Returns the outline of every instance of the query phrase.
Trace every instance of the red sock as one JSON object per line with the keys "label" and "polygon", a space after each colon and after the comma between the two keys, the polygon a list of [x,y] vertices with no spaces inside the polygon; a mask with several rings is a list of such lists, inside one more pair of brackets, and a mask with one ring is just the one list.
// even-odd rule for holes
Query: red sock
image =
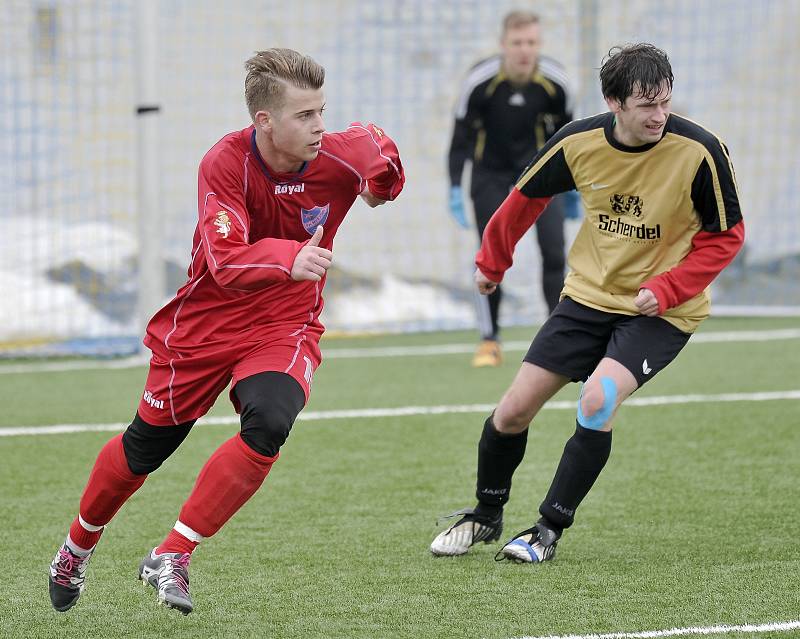
{"label": "red sock", "polygon": [[156,549],[156,554],[166,553],[186,553],[191,554],[198,545],[200,540],[196,541],[188,538],[173,528],[161,544]]}
{"label": "red sock", "polygon": [[[279,454],[269,457],[259,454],[249,447],[238,434],[222,444],[211,456],[201,471],[196,481],[193,491],[183,506],[179,516],[179,522],[201,538],[209,537],[215,534],[248,500],[262,484]],[[167,538],[161,547],[167,547]]]}
{"label": "red sock", "polygon": [[85,527],[77,516],[71,526],[69,532],[69,536],[70,546],[77,546],[81,549],[87,551],[92,549],[97,543],[104,529],[103,527],[91,526],[92,530]]}
{"label": "red sock", "polygon": [[[80,501],[79,512],[84,522],[93,527],[101,527],[106,525],[130,496],[144,483],[147,475],[135,475],[129,469],[122,444],[122,433],[108,441],[99,453]],[[87,530],[77,517],[70,528],[70,537],[73,542],[84,549],[91,549],[99,540],[102,530]]]}

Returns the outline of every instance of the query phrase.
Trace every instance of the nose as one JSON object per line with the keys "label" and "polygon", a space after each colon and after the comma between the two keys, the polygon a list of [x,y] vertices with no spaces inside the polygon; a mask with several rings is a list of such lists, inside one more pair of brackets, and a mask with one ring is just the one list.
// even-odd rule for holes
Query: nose
{"label": "nose", "polygon": [[323,118],[321,114],[317,114],[315,119],[314,126],[314,131],[317,133],[321,133],[325,131],[325,127]]}

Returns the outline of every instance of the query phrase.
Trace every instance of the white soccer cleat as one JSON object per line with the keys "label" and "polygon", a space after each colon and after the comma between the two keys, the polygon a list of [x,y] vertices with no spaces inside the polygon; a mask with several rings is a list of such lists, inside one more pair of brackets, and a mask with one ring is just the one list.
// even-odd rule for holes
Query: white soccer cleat
{"label": "white soccer cleat", "polygon": [[500,537],[503,528],[502,513],[494,519],[487,519],[476,515],[470,508],[453,513],[447,517],[464,516],[434,538],[429,550],[436,556],[456,556],[466,554],[471,546],[482,541],[488,543],[495,541]]}

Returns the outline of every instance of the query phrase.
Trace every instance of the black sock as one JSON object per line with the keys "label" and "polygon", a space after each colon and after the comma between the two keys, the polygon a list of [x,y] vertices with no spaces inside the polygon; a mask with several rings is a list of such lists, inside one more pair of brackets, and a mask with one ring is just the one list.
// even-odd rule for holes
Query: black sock
{"label": "black sock", "polygon": [[497,431],[494,425],[493,414],[486,420],[478,448],[478,464],[476,496],[479,502],[475,513],[494,518],[501,513],[504,504],[508,501],[512,477],[514,472],[523,459],[526,447],[528,433],[527,429],[521,433],[505,435]]}
{"label": "black sock", "polygon": [[493,293],[488,296],[488,300],[492,329],[492,335],[491,339],[497,340],[500,332],[500,328],[498,319],[499,317],[499,309],[502,296],[502,290],[500,286],[498,286]]}
{"label": "black sock", "polygon": [[566,443],[560,462],[546,497],[539,509],[540,514],[559,531],[572,525],[575,511],[594,483],[607,461],[611,450],[612,435],[610,431],[606,432],[587,429],[577,424],[576,431]]}

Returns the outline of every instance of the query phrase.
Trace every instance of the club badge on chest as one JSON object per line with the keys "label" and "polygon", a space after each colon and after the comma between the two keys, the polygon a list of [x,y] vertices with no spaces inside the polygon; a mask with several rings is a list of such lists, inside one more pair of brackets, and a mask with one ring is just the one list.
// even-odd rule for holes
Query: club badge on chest
{"label": "club badge on chest", "polygon": [[312,235],[318,226],[324,225],[328,217],[330,206],[329,202],[324,205],[316,205],[310,209],[301,208],[301,221],[303,226],[308,233]]}

